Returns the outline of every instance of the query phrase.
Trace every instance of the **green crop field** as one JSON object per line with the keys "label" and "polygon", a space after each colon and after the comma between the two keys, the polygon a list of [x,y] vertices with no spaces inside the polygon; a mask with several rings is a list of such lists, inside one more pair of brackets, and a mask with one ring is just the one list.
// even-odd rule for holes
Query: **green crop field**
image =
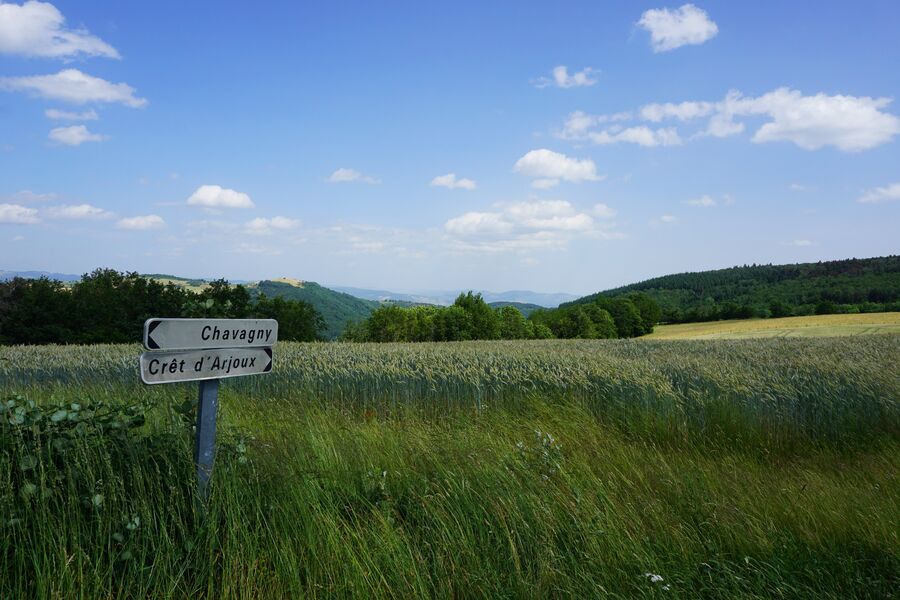
{"label": "green crop field", "polygon": [[900,590],[900,335],[696,341],[615,340],[388,344],[278,344],[273,374],[223,381],[218,438],[220,446],[208,505],[195,496],[191,421],[196,384],[144,387],[137,382],[137,346],[0,347],[0,598],[200,598],[362,597],[886,598]]}

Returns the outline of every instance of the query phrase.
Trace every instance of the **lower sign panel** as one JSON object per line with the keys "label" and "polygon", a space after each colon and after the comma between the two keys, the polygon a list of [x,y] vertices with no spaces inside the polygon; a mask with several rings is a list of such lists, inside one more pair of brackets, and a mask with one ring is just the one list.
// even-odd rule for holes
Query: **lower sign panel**
{"label": "lower sign panel", "polygon": [[266,373],[271,372],[273,363],[273,353],[271,348],[237,348],[227,349],[157,352],[147,352],[140,355],[140,371],[142,381],[147,384],[154,384],[225,378]]}

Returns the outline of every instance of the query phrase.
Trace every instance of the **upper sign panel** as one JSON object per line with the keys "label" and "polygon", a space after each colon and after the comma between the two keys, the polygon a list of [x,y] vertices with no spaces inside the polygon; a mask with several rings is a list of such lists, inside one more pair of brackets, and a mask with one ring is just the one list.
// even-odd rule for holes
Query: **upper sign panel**
{"label": "upper sign panel", "polygon": [[272,319],[205,319],[151,318],[146,321],[144,326],[143,345],[147,350],[183,350],[194,349],[272,347],[277,340],[278,322]]}

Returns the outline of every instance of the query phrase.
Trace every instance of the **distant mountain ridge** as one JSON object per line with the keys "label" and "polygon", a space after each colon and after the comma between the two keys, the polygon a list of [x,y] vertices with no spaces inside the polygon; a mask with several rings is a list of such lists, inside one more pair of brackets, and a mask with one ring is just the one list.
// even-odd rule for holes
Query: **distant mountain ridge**
{"label": "distant mountain ridge", "polygon": [[29,279],[38,279],[45,276],[49,279],[65,282],[73,282],[81,279],[81,275],[67,274],[42,271],[14,271],[0,270],[0,282],[18,277]]}
{"label": "distant mountain ridge", "polygon": [[[328,286],[332,289],[364,299],[381,302],[388,301],[396,301],[447,306],[453,303],[458,295],[469,290],[424,290],[405,293],[381,290],[342,286]],[[535,305],[546,308],[553,308],[562,303],[577,300],[577,295],[565,293],[544,293],[525,290],[516,290],[501,292],[494,292],[482,290],[472,290],[481,294],[487,303],[504,302]]]}

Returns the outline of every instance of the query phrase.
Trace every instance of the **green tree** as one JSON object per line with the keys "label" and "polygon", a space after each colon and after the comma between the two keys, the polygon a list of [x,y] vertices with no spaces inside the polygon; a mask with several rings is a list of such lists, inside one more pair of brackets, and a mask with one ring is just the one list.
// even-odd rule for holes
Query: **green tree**
{"label": "green tree", "polygon": [[460,294],[455,301],[454,305],[464,310],[468,316],[469,323],[471,328],[467,339],[500,339],[500,324],[498,316],[494,309],[485,302],[480,293],[476,294],[470,291],[464,294]]}
{"label": "green tree", "polygon": [[497,311],[500,324],[500,338],[509,340],[518,339],[526,339],[530,337],[528,327],[528,322],[520,311],[516,308],[512,306],[503,306]]}
{"label": "green tree", "polygon": [[278,336],[280,340],[289,341],[316,341],[321,339],[326,326],[322,317],[311,304],[303,301],[286,300],[280,297],[270,299],[261,293],[253,310],[254,316],[258,318],[270,318],[278,321]]}
{"label": "green tree", "polygon": [[67,343],[72,339],[73,330],[79,323],[74,313],[71,295],[61,282],[45,278],[35,279],[16,278],[2,284],[2,292],[3,304],[0,308],[0,342],[7,344],[30,344]]}

